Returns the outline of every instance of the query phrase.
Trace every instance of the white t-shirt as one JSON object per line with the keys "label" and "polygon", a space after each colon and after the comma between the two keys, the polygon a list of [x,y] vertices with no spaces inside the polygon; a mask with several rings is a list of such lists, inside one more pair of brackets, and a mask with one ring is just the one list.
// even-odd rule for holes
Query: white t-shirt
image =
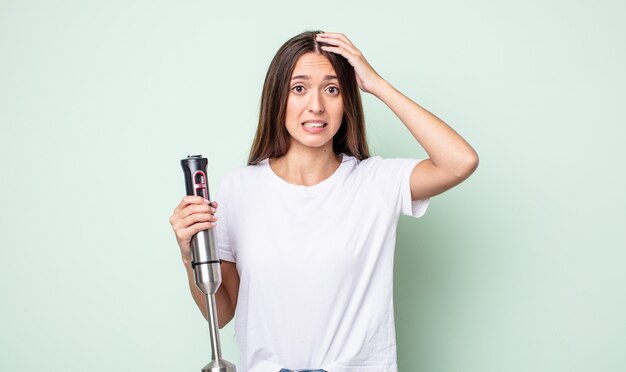
{"label": "white t-shirt", "polygon": [[281,368],[296,369],[324,369],[330,372],[397,372],[393,300],[393,261],[398,217],[402,214],[419,217],[425,213],[430,200],[410,201],[410,173],[419,160],[370,158],[362,161],[343,154],[341,166],[327,179],[311,187],[289,184],[273,172],[267,159],[256,165],[236,169],[223,178],[215,200],[219,203],[216,232],[221,260],[235,262],[241,280],[235,317],[235,330],[240,350],[239,372],[278,372]]}

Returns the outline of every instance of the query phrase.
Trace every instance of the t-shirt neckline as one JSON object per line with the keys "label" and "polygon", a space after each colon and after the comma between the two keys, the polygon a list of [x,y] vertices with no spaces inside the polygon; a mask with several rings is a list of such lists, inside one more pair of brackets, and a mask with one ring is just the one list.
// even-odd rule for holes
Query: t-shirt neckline
{"label": "t-shirt neckline", "polygon": [[300,195],[307,195],[316,194],[330,187],[337,182],[345,172],[350,164],[355,158],[351,156],[341,153],[341,162],[339,166],[329,177],[318,183],[312,186],[298,185],[289,183],[277,175],[272,169],[269,163],[269,158],[263,160],[259,164],[263,166],[265,172],[273,183],[278,187],[282,188],[285,192],[294,193]]}

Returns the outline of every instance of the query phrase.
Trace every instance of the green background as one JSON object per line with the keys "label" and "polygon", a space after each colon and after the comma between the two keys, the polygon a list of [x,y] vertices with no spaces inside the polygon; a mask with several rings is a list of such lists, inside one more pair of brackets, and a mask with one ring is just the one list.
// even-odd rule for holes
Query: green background
{"label": "green background", "polygon": [[[462,185],[434,199],[423,219],[401,218],[396,256],[395,291],[399,367],[402,372],[531,372],[626,371],[626,293],[625,178],[626,38],[626,4],[622,1],[385,1],[249,2],[171,1],[0,1],[0,371],[197,371],[210,359],[207,327],[189,295],[185,275],[168,219],[185,190],[179,160],[192,152],[208,156],[212,189],[226,172],[245,163],[256,124],[263,76],[275,51],[288,38],[306,29],[345,32],[384,78],[455,128],[476,148],[482,161],[476,173]],[[383,103],[364,95],[368,133],[373,154],[389,157],[423,157],[425,153]],[[221,332],[225,358],[237,362],[238,353],[231,323]]]}

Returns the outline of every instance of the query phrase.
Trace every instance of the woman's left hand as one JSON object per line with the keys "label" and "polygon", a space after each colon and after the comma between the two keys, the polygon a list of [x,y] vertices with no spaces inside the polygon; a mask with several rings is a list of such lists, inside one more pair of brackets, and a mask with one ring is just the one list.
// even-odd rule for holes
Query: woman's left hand
{"label": "woman's left hand", "polygon": [[338,54],[344,57],[354,68],[357,82],[361,90],[370,93],[374,93],[375,89],[385,81],[382,78],[371,66],[362,54],[344,34],[339,33],[325,32],[316,35],[316,41],[329,45],[321,45],[322,50]]}

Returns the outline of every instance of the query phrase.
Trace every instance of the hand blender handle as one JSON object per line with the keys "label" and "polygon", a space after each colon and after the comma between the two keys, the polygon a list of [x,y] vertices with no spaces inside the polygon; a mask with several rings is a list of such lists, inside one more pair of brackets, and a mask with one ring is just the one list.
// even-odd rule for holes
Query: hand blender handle
{"label": "hand blender handle", "polygon": [[208,202],[209,198],[209,194],[207,176],[207,168],[208,160],[200,155],[191,155],[184,159],[181,160],[181,165],[183,169],[186,189],[186,194],[190,195],[203,196]]}

